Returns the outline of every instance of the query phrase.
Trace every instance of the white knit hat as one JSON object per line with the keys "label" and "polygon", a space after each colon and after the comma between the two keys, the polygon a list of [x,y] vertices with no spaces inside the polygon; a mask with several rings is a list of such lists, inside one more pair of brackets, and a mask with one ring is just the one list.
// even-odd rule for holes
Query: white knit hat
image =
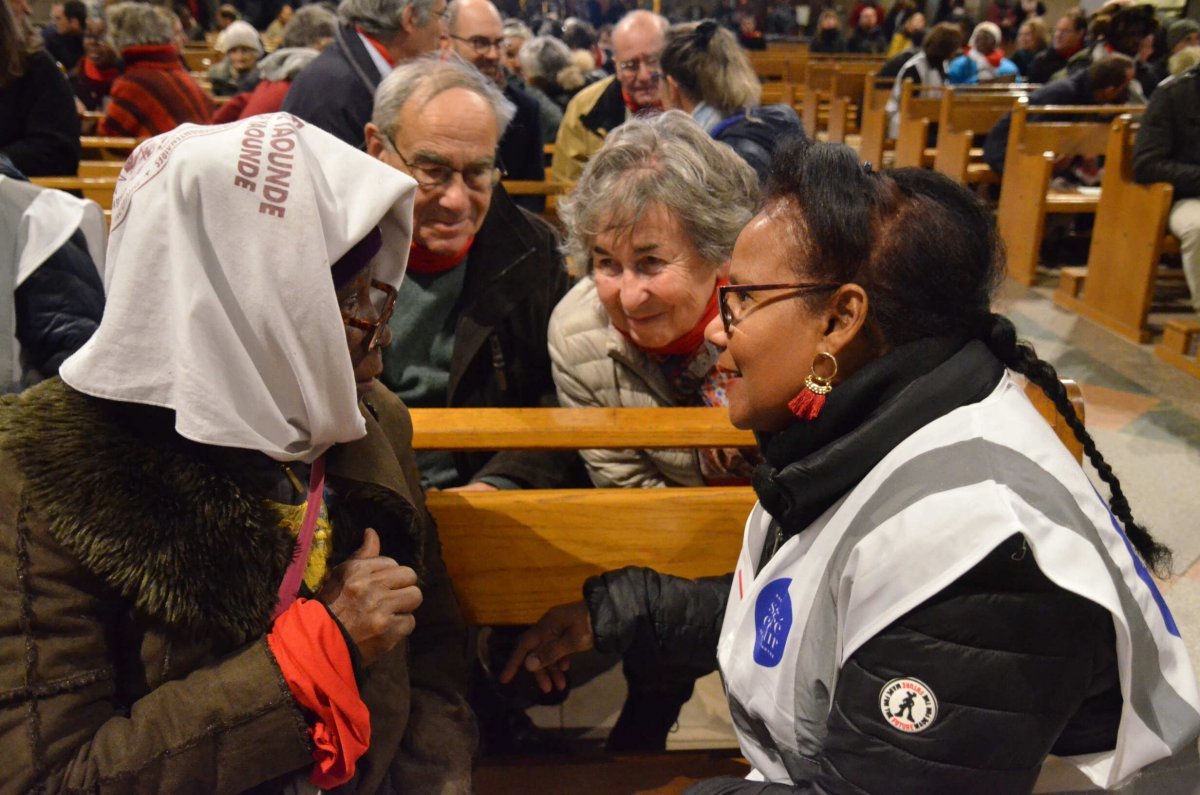
{"label": "white knit hat", "polygon": [[264,52],[257,31],[248,23],[240,20],[232,23],[218,35],[215,48],[219,52],[226,53],[230,50],[239,47],[246,47],[254,50],[261,56]]}

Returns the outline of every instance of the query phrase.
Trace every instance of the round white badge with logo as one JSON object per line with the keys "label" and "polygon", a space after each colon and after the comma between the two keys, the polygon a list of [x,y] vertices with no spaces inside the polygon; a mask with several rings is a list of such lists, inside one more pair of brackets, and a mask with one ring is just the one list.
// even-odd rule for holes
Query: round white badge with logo
{"label": "round white badge with logo", "polygon": [[886,683],[880,693],[880,708],[886,722],[895,729],[907,733],[919,733],[928,728],[934,721],[937,715],[937,701],[933,691],[924,683],[914,678],[896,678]]}

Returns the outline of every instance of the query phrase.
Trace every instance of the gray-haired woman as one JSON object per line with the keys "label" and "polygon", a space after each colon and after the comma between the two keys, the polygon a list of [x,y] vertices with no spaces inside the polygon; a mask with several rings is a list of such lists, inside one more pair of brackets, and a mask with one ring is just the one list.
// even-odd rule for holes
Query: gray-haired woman
{"label": "gray-haired woman", "polygon": [[[569,249],[576,263],[586,266],[587,276],[562,299],[550,319],[549,346],[559,399],[566,406],[634,407],[724,405],[723,374],[715,368],[715,351],[703,339],[703,328],[716,314],[716,288],[723,280],[735,237],[755,211],[760,195],[754,172],[731,150],[715,143],[696,122],[677,110],[649,119],[632,119],[610,134],[603,148],[591,159],[573,193],[558,208],[567,229]],[[631,450],[593,451],[582,453],[595,485],[644,487],[706,484],[749,476],[747,460],[736,451]]]}
{"label": "gray-haired woman", "polygon": [[566,105],[579,90],[605,76],[602,71],[595,70],[591,55],[584,51],[573,51],[562,41],[551,36],[538,36],[525,42],[519,52],[522,74],[527,84],[526,90],[537,99],[542,112],[544,132],[549,132],[547,141],[554,140]]}
{"label": "gray-haired woman", "polygon": [[761,85],[746,54],[732,33],[722,28],[713,19],[700,22],[672,26],[667,33],[662,58],[663,81],[661,91],[665,107],[685,110],[715,139],[731,147],[755,170],[761,183],[765,183],[773,151],[777,143],[786,136],[802,133],[801,122],[794,109],[786,104],[761,105]]}

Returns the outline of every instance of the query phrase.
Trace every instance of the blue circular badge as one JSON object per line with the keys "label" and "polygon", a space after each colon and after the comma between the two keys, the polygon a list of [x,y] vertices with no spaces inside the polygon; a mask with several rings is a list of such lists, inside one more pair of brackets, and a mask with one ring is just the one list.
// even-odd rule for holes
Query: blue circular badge
{"label": "blue circular badge", "polygon": [[755,606],[756,636],[753,657],[756,664],[768,668],[777,666],[782,659],[788,637],[793,621],[791,601],[788,591],[791,578],[782,578],[773,581],[764,586],[757,597]]}

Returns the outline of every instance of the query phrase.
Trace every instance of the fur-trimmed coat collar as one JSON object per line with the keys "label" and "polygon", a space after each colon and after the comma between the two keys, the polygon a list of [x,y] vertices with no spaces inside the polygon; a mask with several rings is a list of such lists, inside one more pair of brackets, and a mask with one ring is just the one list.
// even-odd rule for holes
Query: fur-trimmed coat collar
{"label": "fur-trimmed coat collar", "polygon": [[[260,635],[268,625],[279,582],[295,550],[295,539],[280,527],[277,513],[250,489],[248,473],[260,453],[209,447],[185,440],[173,431],[173,415],[167,410],[112,402],[85,396],[54,378],[0,404],[0,447],[18,466],[30,507],[48,525],[55,538],[144,615],[180,630],[219,633],[231,639]],[[368,436],[329,453],[328,475],[345,508],[333,521],[340,537],[336,552],[358,547],[364,521],[371,521],[391,548],[383,551],[412,566],[420,560],[422,532],[415,526],[413,503],[390,443],[372,414],[366,414]]]}

